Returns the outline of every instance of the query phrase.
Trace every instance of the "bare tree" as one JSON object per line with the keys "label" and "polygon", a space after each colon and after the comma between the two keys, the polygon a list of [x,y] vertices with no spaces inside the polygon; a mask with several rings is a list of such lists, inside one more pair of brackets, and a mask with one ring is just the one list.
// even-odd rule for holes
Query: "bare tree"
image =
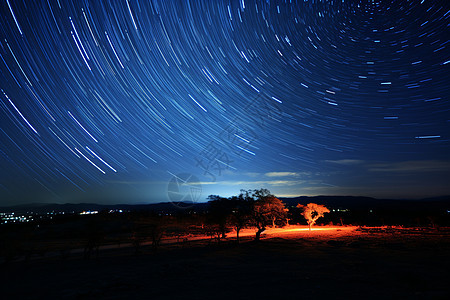
{"label": "bare tree", "polygon": [[313,203],[310,203],[305,206],[300,204],[297,205],[298,208],[302,208],[303,209],[302,216],[306,219],[309,226],[309,230],[311,230],[311,228],[319,218],[324,216],[324,213],[328,213],[330,212],[328,208],[327,208],[323,205],[321,205]]}

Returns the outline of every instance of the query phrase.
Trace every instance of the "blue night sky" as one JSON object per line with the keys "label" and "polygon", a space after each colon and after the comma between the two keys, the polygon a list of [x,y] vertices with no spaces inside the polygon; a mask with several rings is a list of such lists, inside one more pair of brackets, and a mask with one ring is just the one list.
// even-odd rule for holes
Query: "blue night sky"
{"label": "blue night sky", "polygon": [[0,206],[34,202],[60,202],[138,203],[169,201],[178,188],[181,196],[195,192],[194,201],[204,201],[209,194],[234,195],[241,189],[267,188],[277,196],[320,195],[356,195],[397,198],[408,197],[415,198],[450,194],[450,45],[449,41],[450,2],[425,0],[403,1],[198,1],[50,1],[0,0]]}

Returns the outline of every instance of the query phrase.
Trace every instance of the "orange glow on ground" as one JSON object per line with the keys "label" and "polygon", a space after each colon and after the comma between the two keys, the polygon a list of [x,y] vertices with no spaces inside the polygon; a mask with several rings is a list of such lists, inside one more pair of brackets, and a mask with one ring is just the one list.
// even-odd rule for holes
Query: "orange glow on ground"
{"label": "orange glow on ground", "polygon": [[[290,235],[294,235],[294,234],[307,236],[317,234],[333,235],[340,234],[351,235],[356,232],[357,226],[313,226],[310,232],[309,226],[295,225],[292,225],[281,228],[267,228],[262,234],[263,238],[272,238],[277,236]],[[255,236],[255,229],[251,228],[241,230],[240,235],[242,237]],[[228,232],[227,236],[232,239],[237,234],[233,231],[229,233]]]}

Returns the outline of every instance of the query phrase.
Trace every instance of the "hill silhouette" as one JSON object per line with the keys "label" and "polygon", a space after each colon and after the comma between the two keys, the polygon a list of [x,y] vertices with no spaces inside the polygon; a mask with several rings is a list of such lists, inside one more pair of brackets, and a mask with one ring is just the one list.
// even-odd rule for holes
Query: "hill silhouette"
{"label": "hill silhouette", "polygon": [[[408,211],[415,210],[429,211],[444,210],[450,210],[450,196],[445,196],[421,199],[417,200],[407,199],[379,199],[370,197],[358,196],[300,196],[291,198],[279,197],[288,207],[292,207],[298,204],[304,205],[311,202],[324,205],[330,208],[340,209],[359,210],[383,209]],[[102,211],[109,210],[137,211],[146,210],[171,213],[178,211],[183,207],[188,210],[197,211],[203,211],[207,209],[207,202],[191,203],[185,203],[185,205],[181,205],[170,202],[159,202],[161,203],[137,204],[113,204],[81,203],[68,203],[64,204],[52,203],[33,203],[4,207],[0,207],[0,211],[22,213],[27,212],[44,213],[53,211],[58,212],[78,212],[92,210]]]}

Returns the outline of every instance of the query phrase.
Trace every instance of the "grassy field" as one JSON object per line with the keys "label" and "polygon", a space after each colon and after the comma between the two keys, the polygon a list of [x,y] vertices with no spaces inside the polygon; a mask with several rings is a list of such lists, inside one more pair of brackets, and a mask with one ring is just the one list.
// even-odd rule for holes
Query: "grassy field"
{"label": "grassy field", "polygon": [[101,249],[97,258],[83,259],[82,253],[75,252],[63,257],[57,255],[25,261],[16,261],[2,266],[2,294],[8,299],[15,297],[22,299],[50,298],[59,299],[122,299],[126,297],[148,299],[302,299],[450,299],[450,289],[448,282],[450,275],[450,232],[445,230],[437,231],[425,231],[385,228],[372,228],[361,231],[354,227],[317,227],[312,232],[303,227],[292,227],[285,229],[272,229],[267,231],[263,240],[259,242],[251,241],[252,230],[244,230],[243,241],[238,245],[231,239],[218,243],[205,238],[197,237],[183,243],[166,240],[156,252],[144,245],[138,255],[125,245]]}

